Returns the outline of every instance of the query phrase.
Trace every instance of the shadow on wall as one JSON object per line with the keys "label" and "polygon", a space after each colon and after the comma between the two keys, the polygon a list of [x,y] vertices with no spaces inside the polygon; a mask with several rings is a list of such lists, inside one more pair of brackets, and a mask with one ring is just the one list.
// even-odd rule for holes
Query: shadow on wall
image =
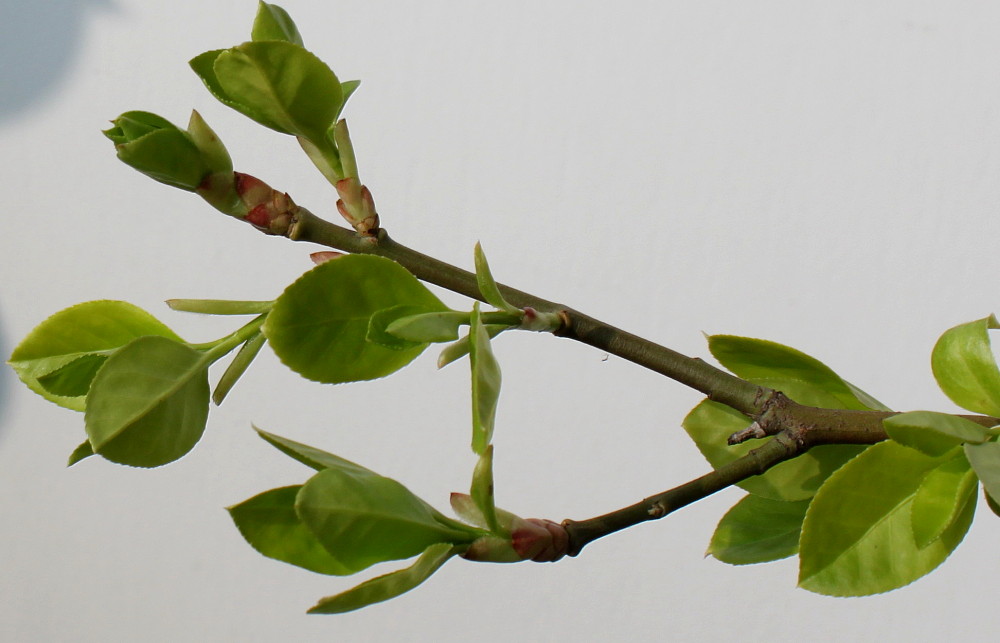
{"label": "shadow on wall", "polygon": [[34,107],[53,94],[72,68],[73,58],[79,53],[85,18],[92,9],[106,10],[115,8],[114,0],[0,0],[0,87],[4,88],[0,96],[0,124]]}

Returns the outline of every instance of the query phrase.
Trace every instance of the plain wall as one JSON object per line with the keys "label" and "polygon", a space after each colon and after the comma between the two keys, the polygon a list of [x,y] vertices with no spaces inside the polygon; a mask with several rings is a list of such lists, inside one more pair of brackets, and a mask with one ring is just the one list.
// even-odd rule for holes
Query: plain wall
{"label": "plain wall", "polygon": [[[467,268],[480,240],[499,280],[571,306],[691,355],[708,357],[702,331],[768,338],[807,351],[896,409],[956,409],[937,389],[929,368],[930,348],[944,329],[1000,310],[1000,180],[1000,5],[984,2],[835,2],[316,2],[285,0],[309,47],[345,79],[364,81],[346,109],[364,180],[374,192],[384,225],[398,241]],[[93,458],[67,470],[64,460],[84,438],[82,416],[44,402],[0,368],[0,637],[8,641],[321,641],[994,640],[1000,522],[982,505],[966,541],[938,571],[901,591],[864,599],[832,599],[796,589],[795,561],[739,569],[703,556],[715,523],[741,493],[731,489],[668,517],[592,544],[578,558],[551,565],[479,565],[453,560],[422,588],[389,603],[334,618],[304,615],[313,602],[382,570],[351,578],[324,577],[259,556],[242,539],[223,508],[269,488],[304,482],[309,471],[254,437],[250,424],[338,453],[397,479],[444,510],[450,490],[466,490],[470,473],[468,375],[463,363],[436,372],[433,348],[406,370],[382,381],[343,386],[310,384],[282,367],[268,350],[211,420],[195,451],[172,465],[145,472]],[[185,63],[196,54],[248,39],[254,1],[0,0],[0,186],[0,352],[4,357],[45,316],[83,300],[126,299],[151,311],[192,341],[213,340],[239,323],[171,312],[161,302],[172,297],[272,298],[309,266],[311,247],[257,234],[186,194],[155,183],[119,163],[100,131],[121,111],[146,108],[182,124],[196,107],[227,143],[239,170],[258,175],[319,214],[335,219],[334,193],[290,139],[264,129],[214,101]],[[498,504],[524,516],[582,519],[621,507],[709,470],[679,425],[699,394],[585,346],[547,336],[518,333],[495,342],[505,377],[495,441]],[[461,297],[444,294],[450,305],[469,307]]]}

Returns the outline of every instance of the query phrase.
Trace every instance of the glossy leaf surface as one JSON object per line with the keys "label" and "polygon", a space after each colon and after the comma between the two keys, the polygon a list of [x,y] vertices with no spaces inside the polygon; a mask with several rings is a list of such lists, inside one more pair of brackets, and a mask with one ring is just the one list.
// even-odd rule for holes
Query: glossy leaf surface
{"label": "glossy leaf surface", "polygon": [[[866,410],[870,408],[855,393],[856,388],[848,384],[826,365],[801,351],[770,341],[726,335],[713,335],[708,338],[710,351],[721,364],[733,373],[752,382],[778,389],[800,404],[830,408]],[[874,399],[865,394],[866,401],[870,404]]]}
{"label": "glossy leaf surface", "polygon": [[807,511],[800,540],[800,586],[811,591],[832,596],[859,596],[885,592],[908,584],[928,573],[941,564],[962,539],[971,523],[975,502],[968,502],[958,516],[932,543],[921,549],[915,540],[911,515],[914,498],[925,476],[948,459],[928,456],[892,441],[886,441],[872,446],[832,475],[818,492]]}
{"label": "glossy leaf surface", "polygon": [[890,438],[904,445],[932,456],[942,455],[963,442],[976,443],[984,442],[989,434],[986,428],[972,421],[951,415],[927,411],[913,411],[890,417],[882,422]]}
{"label": "glossy leaf surface", "polygon": [[472,447],[474,452],[481,455],[485,453],[492,438],[501,384],[501,374],[498,362],[492,352],[489,336],[481,323],[479,307],[477,301],[472,314],[469,333],[470,349],[470,361],[472,373],[472,397],[473,431]]}
{"label": "glossy leaf surface", "polygon": [[295,508],[298,515],[328,551],[350,569],[359,571],[377,563],[414,556],[433,544],[441,543],[458,544],[472,542],[474,530],[464,531],[448,527],[439,522],[426,503],[396,481],[371,473],[363,473],[337,468],[328,468],[317,473],[304,485],[298,495]]}
{"label": "glossy leaf surface", "polygon": [[165,302],[172,310],[213,315],[255,315],[268,312],[273,305],[273,301],[247,301],[200,299],[170,299]]}
{"label": "glossy leaf surface", "polygon": [[797,554],[800,531],[810,501],[786,502],[772,500],[751,494],[746,496],[728,511],[719,523],[714,533],[707,553],[725,563],[739,565],[769,562]]}
{"label": "glossy leaf surface", "polygon": [[[66,396],[50,392],[38,380],[86,356],[98,354],[105,355],[142,336],[155,335],[181,341],[172,331],[147,312],[129,303],[120,301],[98,300],[79,304],[56,313],[44,321],[29,333],[14,350],[9,361],[20,379],[32,390],[55,403],[74,410],[84,410],[86,399],[82,396]],[[77,392],[84,386],[78,379],[69,392]],[[91,361],[77,366],[93,366],[95,362]]]}
{"label": "glossy leaf surface", "polygon": [[334,123],[343,103],[341,84],[329,67],[310,52],[291,42],[271,40],[244,43],[231,49],[205,52],[189,63],[208,88],[220,101],[265,126],[280,132],[303,137],[324,146],[327,131]]}
{"label": "glossy leaf surface", "polygon": [[88,457],[95,455],[89,440],[80,444],[70,455],[67,462],[67,466],[72,466],[77,463]]}
{"label": "glossy leaf surface", "polygon": [[494,494],[493,458],[494,449],[491,443],[480,456],[474,469],[470,495],[483,518],[486,528],[496,534],[500,529],[495,505]]}
{"label": "glossy leaf surface", "polygon": [[477,242],[474,253],[477,281],[480,292],[487,303],[499,310],[503,310],[509,312],[520,312],[520,310],[507,302],[499,291],[499,288],[492,274],[484,252],[483,251],[481,245]]}
{"label": "glossy leaf surface", "polygon": [[321,599],[314,607],[310,609],[309,613],[331,614],[348,612],[373,604],[394,598],[414,588],[422,583],[440,568],[448,560],[459,553],[460,549],[446,543],[440,543],[428,547],[421,555],[414,564],[409,567],[374,578],[342,593]]}
{"label": "glossy leaf surface", "polygon": [[974,500],[978,485],[978,481],[961,449],[954,448],[950,458],[927,473],[915,494],[911,511],[911,518],[915,541],[918,548],[922,549],[939,538],[949,526],[959,519],[967,503]]}
{"label": "glossy leaf surface", "polygon": [[48,392],[56,396],[74,397],[85,396],[95,375],[108,357],[102,354],[85,354],[50,373],[36,379]]}
{"label": "glossy leaf surface", "polygon": [[965,444],[964,451],[966,456],[988,495],[994,502],[1000,504],[1000,443],[993,441],[982,444]]}
{"label": "glossy leaf surface", "polygon": [[393,261],[375,256],[349,255],[316,267],[291,284],[277,300],[264,326],[264,331],[277,355],[289,368],[310,379],[330,383],[375,379],[390,374],[406,365],[419,355],[426,345],[397,350],[369,342],[367,337],[371,315],[393,306],[408,305],[428,310],[445,310],[445,306],[411,274]]}
{"label": "glossy leaf surface", "polygon": [[252,27],[251,36],[253,41],[282,40],[302,46],[303,42],[301,35],[293,20],[285,10],[277,5],[259,1],[258,10]]}
{"label": "glossy leaf surface", "polygon": [[203,354],[168,338],[149,336],[136,339],[112,355],[97,374],[91,386],[85,416],[87,435],[95,452],[114,462],[141,467],[156,467],[178,459],[192,449],[204,431],[208,413],[209,391],[207,372],[209,361]]}
{"label": "glossy leaf surface", "polygon": [[243,344],[219,380],[212,394],[213,403],[220,405],[242,375],[247,370],[266,342],[263,333],[258,332]]}
{"label": "glossy leaf surface", "polygon": [[315,536],[300,520],[295,510],[295,500],[302,485],[296,485],[269,490],[227,509],[240,532],[250,545],[263,555],[322,574],[341,575],[351,574],[354,570],[347,567],[325,549]]}
{"label": "glossy leaf surface", "polygon": [[999,327],[996,318],[992,316],[957,326],[944,332],[932,350],[932,370],[940,388],[954,403],[973,412],[1000,417],[1000,372],[992,352],[988,331]]}
{"label": "glossy leaf surface", "polygon": [[318,471],[330,468],[336,468],[348,472],[353,472],[359,475],[378,475],[368,469],[345,459],[317,448],[267,432],[255,427],[256,431],[260,437],[273,446],[290,457]]}

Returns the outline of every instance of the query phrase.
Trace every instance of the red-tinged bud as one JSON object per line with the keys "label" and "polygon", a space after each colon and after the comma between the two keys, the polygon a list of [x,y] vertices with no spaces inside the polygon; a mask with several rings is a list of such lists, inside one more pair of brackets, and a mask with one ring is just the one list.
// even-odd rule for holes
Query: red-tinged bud
{"label": "red-tinged bud", "polygon": [[276,235],[285,235],[290,227],[296,220],[299,208],[294,203],[289,195],[275,190],[259,179],[250,175],[235,172],[235,184],[238,195],[248,211],[245,220],[258,229],[266,233]]}
{"label": "red-tinged bud", "polygon": [[473,541],[467,550],[461,556],[468,560],[478,562],[511,563],[520,562],[524,560],[513,548],[509,539],[496,536],[484,536]]}
{"label": "red-tinged bud", "polygon": [[315,264],[318,265],[341,257],[346,256],[344,253],[332,251],[321,251],[319,252],[311,253],[310,257]]}
{"label": "red-tinged bud", "polygon": [[546,519],[528,519],[515,522],[511,534],[511,543],[514,550],[525,560],[529,559],[538,562],[555,562],[561,558],[567,553],[569,542],[568,534],[562,525]]}
{"label": "red-tinged bud", "polygon": [[337,182],[335,186],[340,198],[337,203],[338,212],[363,236],[375,236],[379,228],[379,219],[373,198],[369,190],[366,186],[361,185],[357,177],[348,177]]}

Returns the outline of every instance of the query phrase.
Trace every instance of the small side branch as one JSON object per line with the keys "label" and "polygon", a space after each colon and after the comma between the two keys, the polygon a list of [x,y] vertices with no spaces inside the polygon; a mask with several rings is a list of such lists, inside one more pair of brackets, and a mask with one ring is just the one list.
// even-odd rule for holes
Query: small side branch
{"label": "small side branch", "polygon": [[593,518],[580,521],[566,520],[562,523],[569,536],[568,556],[577,556],[587,544],[605,536],[646,521],[659,519],[677,510],[748,478],[763,473],[775,465],[804,453],[807,448],[784,432],[744,456],[705,475],[674,488],[647,498],[631,506]]}

